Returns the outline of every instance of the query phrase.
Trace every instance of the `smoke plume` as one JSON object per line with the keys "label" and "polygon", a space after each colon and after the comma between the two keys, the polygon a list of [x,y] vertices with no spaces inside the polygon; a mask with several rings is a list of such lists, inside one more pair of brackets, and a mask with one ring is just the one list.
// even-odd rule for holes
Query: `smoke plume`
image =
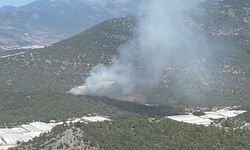
{"label": "smoke plume", "polygon": [[[198,0],[150,0],[140,4],[140,8],[138,8],[138,15],[139,21],[137,30],[135,36],[134,42],[123,45],[119,50],[119,55],[112,60],[112,66],[107,67],[105,66],[97,66],[93,68],[89,77],[85,81],[84,85],[73,89],[69,92],[78,95],[94,95],[101,96],[124,95],[132,94],[141,89],[149,89],[161,80],[168,66],[175,64],[184,64],[190,67],[202,68],[202,63],[198,64],[192,60],[201,59],[201,56],[205,56],[207,45],[204,37],[201,31],[195,25],[190,18],[192,12],[200,1]],[[204,79],[196,79],[200,81]],[[193,71],[191,74],[195,74]]]}

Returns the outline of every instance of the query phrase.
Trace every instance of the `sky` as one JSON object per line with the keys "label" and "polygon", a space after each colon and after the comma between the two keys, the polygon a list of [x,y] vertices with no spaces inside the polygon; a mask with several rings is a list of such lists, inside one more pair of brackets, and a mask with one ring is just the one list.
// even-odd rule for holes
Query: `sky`
{"label": "sky", "polygon": [[9,6],[22,6],[31,2],[36,1],[34,0],[0,0],[0,7],[8,5]]}

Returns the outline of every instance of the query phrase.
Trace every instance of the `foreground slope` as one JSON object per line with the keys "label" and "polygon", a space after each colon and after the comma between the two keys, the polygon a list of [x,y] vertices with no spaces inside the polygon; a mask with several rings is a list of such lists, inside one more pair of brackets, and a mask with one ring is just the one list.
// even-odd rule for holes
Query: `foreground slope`
{"label": "foreground slope", "polygon": [[[110,150],[126,150],[130,149],[143,150],[177,150],[181,149],[192,150],[196,149],[203,150],[213,150],[222,149],[220,150],[237,149],[245,150],[249,149],[250,131],[241,129],[237,130],[230,129],[228,130],[216,127],[207,127],[190,125],[169,120],[156,120],[144,118],[132,118],[134,119],[120,120],[100,123],[80,124],[76,124],[75,127],[71,126],[70,127],[60,126],[56,127],[51,133],[46,134],[27,143],[22,144],[17,149],[23,150],[34,149],[41,149],[45,150],[50,149],[81,149],[85,148],[87,150],[95,149]],[[74,138],[70,137],[74,134]]]}

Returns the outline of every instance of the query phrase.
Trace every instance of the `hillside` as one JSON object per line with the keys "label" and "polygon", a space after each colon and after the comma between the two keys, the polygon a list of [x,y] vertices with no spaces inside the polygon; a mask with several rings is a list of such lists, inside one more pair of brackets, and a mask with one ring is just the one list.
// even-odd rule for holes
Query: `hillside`
{"label": "hillside", "polygon": [[[199,8],[193,11],[193,15],[182,19],[196,32],[203,31],[207,38],[208,47],[205,53],[194,59],[190,60],[189,55],[181,52],[180,57],[165,67],[164,73],[159,83],[146,90],[142,87],[134,93],[147,98],[142,103],[120,101],[105,97],[77,96],[66,93],[73,87],[82,85],[93,67],[99,64],[108,66],[112,64],[111,59],[119,53],[119,47],[126,43],[134,43],[136,35],[137,23],[142,18],[128,17],[124,18],[110,19],[96,25],[73,37],[51,45],[45,48],[36,50],[27,50],[22,54],[0,59],[0,111],[0,126],[12,127],[24,123],[35,121],[49,122],[51,120],[63,120],[74,117],[79,117],[90,114],[110,116],[113,121],[107,122],[82,124],[80,123],[58,126],[49,133],[44,134],[26,143],[20,143],[16,149],[24,150],[35,149],[62,149],[115,150],[140,149],[147,150],[184,149],[191,150],[195,149],[214,150],[220,149],[225,150],[232,149],[249,150],[250,130],[228,128],[211,126],[207,127],[187,124],[173,121],[163,118],[167,115],[182,114],[184,110],[217,108],[221,106],[241,106],[237,109],[247,110],[248,112],[235,118],[224,120],[221,124],[227,127],[238,127],[250,120],[250,49],[249,44],[250,30],[250,1],[246,0],[209,0],[200,4]],[[137,95],[127,95],[132,98]]]}
{"label": "hillside", "polygon": [[[203,65],[201,60],[193,63],[194,67],[183,64],[180,64],[177,68],[169,67],[166,75],[163,79],[164,82],[159,85],[161,87],[154,90],[159,94],[153,95],[152,99],[156,100],[157,99],[164,103],[168,98],[171,103],[176,103],[179,105],[194,103],[198,105],[202,104],[219,106],[220,105],[234,105],[249,104],[249,95],[250,91],[249,87],[250,83],[249,77],[250,71],[249,38],[250,34],[249,30],[250,28],[249,24],[250,20],[249,16],[250,12],[250,2],[246,0],[242,0],[238,1],[234,0],[228,0],[220,1],[214,0],[216,1],[207,1],[201,4],[199,8],[195,10],[192,21],[197,30],[201,28],[206,32],[210,49],[209,57]],[[200,63],[203,68],[194,68]]]}
{"label": "hillside", "polygon": [[[166,66],[166,75],[162,78],[162,82],[150,91],[145,92],[151,103],[156,103],[187,106],[200,105],[210,106],[241,105],[249,104],[250,90],[250,68],[249,64],[250,56],[248,52],[249,48],[245,43],[248,39],[249,33],[244,31],[244,37],[240,32],[239,28],[249,29],[247,22],[250,20],[246,17],[249,9],[246,9],[248,2],[243,0],[235,6],[234,1],[227,0],[217,3],[203,3],[191,19],[191,23],[200,28],[206,31],[211,49],[211,55],[207,61],[203,64],[204,70],[197,68],[197,64],[203,61],[202,58],[194,61],[192,66],[184,64],[180,60],[177,64],[170,66]],[[47,89],[55,91],[65,92],[73,87],[83,84],[85,79],[89,74],[90,69],[97,64],[110,65],[112,56],[118,54],[117,49],[121,44],[132,40],[137,20],[131,16],[126,18],[114,19],[103,22],[71,38],[42,49],[34,51],[29,51],[24,54],[0,60],[1,67],[0,78],[0,82],[2,88],[6,88],[16,91],[37,91]],[[237,20],[245,20],[246,23],[237,22]],[[232,26],[230,20],[235,20]],[[230,14],[235,13],[235,15]]]}
{"label": "hillside", "polygon": [[[136,18],[130,17],[125,18],[111,19],[96,25],[77,35],[71,38],[52,45],[43,49],[35,50],[29,50],[22,54],[15,56],[0,59],[0,83],[3,102],[8,101],[7,105],[15,104],[8,110],[12,111],[16,110],[16,102],[21,100],[17,97],[21,92],[25,95],[33,95],[42,92],[41,97],[46,96],[46,92],[52,93],[56,96],[61,93],[65,93],[73,87],[78,86],[83,84],[85,79],[89,74],[90,69],[94,66],[98,64],[110,65],[112,56],[117,54],[119,46],[124,43],[133,41],[133,37],[137,22]],[[167,105],[190,106],[202,106],[209,107],[216,106],[243,105],[248,109],[250,102],[249,98],[250,96],[250,67],[249,65],[250,55],[247,50],[248,46],[239,45],[240,41],[248,39],[235,40],[227,36],[229,31],[224,28],[230,25],[225,21],[231,19],[231,15],[225,15],[220,24],[211,21],[210,24],[200,23],[203,21],[200,15],[192,18],[193,22],[201,28],[208,29],[215,29],[216,25],[220,25],[224,32],[228,33],[223,36],[219,36],[213,32],[206,30],[208,35],[212,51],[211,59],[205,62],[205,71],[195,67],[188,66],[181,61],[174,65],[166,68],[166,73],[161,82],[151,90],[143,93],[148,99],[150,103],[154,103]],[[206,11],[216,12],[222,15],[219,8],[230,4],[223,4],[228,1],[224,1],[219,4],[207,5]],[[239,7],[238,10],[243,14],[248,13],[244,7]],[[239,23],[231,28],[240,28],[242,24]],[[230,12],[236,10],[230,7]],[[24,120],[30,116],[24,115]],[[45,110],[47,101],[44,101]],[[213,20],[213,14],[209,18]],[[241,20],[239,15],[237,20]],[[30,108],[34,110],[35,106]],[[6,93],[14,93],[12,94],[4,94]],[[67,95],[63,98],[67,99]],[[233,5],[232,0],[230,5]]]}
{"label": "hillside", "polygon": [[0,83],[2,88],[10,88],[17,91],[37,91],[41,89],[48,89],[64,91],[68,90],[75,86],[84,82],[84,80],[88,75],[90,69],[94,66],[100,63],[109,65],[112,56],[117,53],[117,48],[123,43],[131,39],[133,34],[133,28],[135,25],[135,18],[122,18],[120,19],[115,19],[106,21],[91,28],[69,39],[50,46],[44,49],[28,51],[24,54],[4,59],[0,59],[1,68],[0,69]]}
{"label": "hillside", "polygon": [[24,6],[18,7],[4,7],[0,8],[0,46],[15,46],[38,45],[45,45],[57,42],[72,36],[95,24],[107,19],[117,17],[121,17],[133,12],[136,1],[103,0],[99,1],[73,0],[38,0]]}
{"label": "hillside", "polygon": [[[164,150],[183,149],[184,145],[186,150],[192,150],[196,149],[203,150],[213,150],[222,149],[220,150],[237,149],[246,150],[250,148],[248,143],[250,135],[249,130],[227,130],[216,127],[207,127],[191,125],[177,122],[165,119],[159,120],[161,121],[144,118],[131,118],[133,119],[111,121],[111,122],[85,124],[76,124],[75,127],[59,126],[54,129],[51,133],[45,134],[39,138],[35,138],[34,141],[22,144],[17,148],[18,150],[35,149],[41,149],[45,150],[53,148],[56,149],[83,149],[90,150],[94,149],[97,150],[101,149],[108,150],[126,150],[130,149],[143,150]],[[68,139],[72,139],[70,143]],[[72,138],[72,133],[75,137]]]}
{"label": "hillside", "polygon": [[232,0],[225,0],[217,2],[219,4],[214,4],[213,1],[208,1],[202,5],[203,10],[204,11],[199,13],[205,14],[202,19],[202,22],[204,22],[204,27],[208,33],[218,38],[222,38],[226,40],[230,40],[236,42],[237,42],[238,46],[245,50],[249,53],[249,49],[250,27],[250,16],[249,18],[250,11],[249,6],[250,8],[250,2],[247,0],[238,0],[240,1]]}
{"label": "hillside", "polygon": [[41,91],[38,93],[27,93],[29,92],[18,93],[7,91],[0,91],[0,107],[1,111],[0,118],[0,127],[14,127],[21,124],[35,121],[39,121],[48,122],[52,120],[65,120],[71,118],[77,118],[85,116],[91,114],[98,114],[104,116],[109,116],[113,119],[117,119],[126,118],[134,116],[147,116],[151,117],[156,116],[162,117],[168,115],[173,115],[182,113],[183,109],[175,107],[167,106],[148,106],[127,102],[123,102],[115,100],[108,98],[103,98],[84,96],[81,97],[63,93],[58,93],[46,91]]}

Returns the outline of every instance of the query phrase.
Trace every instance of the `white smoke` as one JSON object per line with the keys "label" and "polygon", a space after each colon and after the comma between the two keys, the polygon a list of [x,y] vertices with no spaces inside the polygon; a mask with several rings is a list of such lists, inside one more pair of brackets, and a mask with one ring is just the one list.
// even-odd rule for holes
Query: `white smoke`
{"label": "white smoke", "polygon": [[113,65],[109,67],[103,66],[97,66],[93,68],[90,75],[86,80],[83,86],[72,89],[70,92],[77,95],[96,95],[100,96],[123,95],[131,94],[139,89],[146,89],[159,82],[165,70],[167,65],[180,62],[180,61],[185,63],[186,56],[192,56],[192,59],[201,55],[206,49],[206,43],[203,36],[197,31],[193,30],[192,24],[192,20],[190,20],[190,15],[192,11],[201,0],[150,0],[140,4],[138,15],[139,21],[138,30],[135,36],[136,38],[134,44],[126,44],[119,49],[119,55],[112,60]]}

